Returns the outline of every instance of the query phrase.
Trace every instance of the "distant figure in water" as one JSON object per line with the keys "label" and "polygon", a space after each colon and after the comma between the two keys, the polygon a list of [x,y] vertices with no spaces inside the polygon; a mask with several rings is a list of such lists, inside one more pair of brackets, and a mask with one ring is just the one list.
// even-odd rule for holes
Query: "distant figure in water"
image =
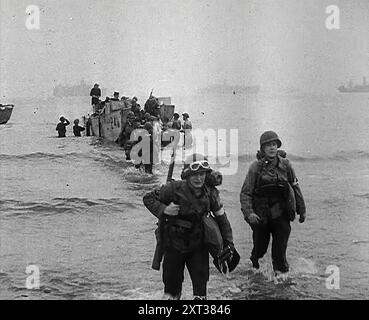
{"label": "distant figure in water", "polygon": [[81,136],[81,132],[85,130],[85,128],[80,126],[79,125],[79,119],[75,119],[74,121],[73,132],[75,136]]}
{"label": "distant figure in water", "polygon": [[56,128],[56,131],[58,131],[58,137],[66,137],[66,126],[70,124],[70,123],[65,117],[61,116],[60,118],[60,122],[58,124]]}

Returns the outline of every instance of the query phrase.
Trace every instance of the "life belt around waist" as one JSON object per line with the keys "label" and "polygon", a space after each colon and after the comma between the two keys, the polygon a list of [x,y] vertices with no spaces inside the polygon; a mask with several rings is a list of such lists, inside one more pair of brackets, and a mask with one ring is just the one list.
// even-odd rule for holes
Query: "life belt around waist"
{"label": "life belt around waist", "polygon": [[191,229],[193,227],[193,223],[191,221],[180,219],[174,219],[169,222],[169,223],[175,226],[185,229]]}
{"label": "life belt around waist", "polygon": [[255,189],[255,195],[258,197],[276,198],[287,199],[288,197],[289,189],[288,182],[282,183],[284,182],[282,182],[275,184],[276,183],[271,184],[267,184],[260,186]]}
{"label": "life belt around waist", "polygon": [[290,221],[294,221],[296,214],[296,202],[295,193],[291,185],[287,182],[278,185],[274,184],[265,185],[255,193],[255,197],[253,201],[253,208],[255,212],[261,215],[266,212],[270,212],[271,215],[276,217],[280,215],[277,213],[281,210],[286,213]]}

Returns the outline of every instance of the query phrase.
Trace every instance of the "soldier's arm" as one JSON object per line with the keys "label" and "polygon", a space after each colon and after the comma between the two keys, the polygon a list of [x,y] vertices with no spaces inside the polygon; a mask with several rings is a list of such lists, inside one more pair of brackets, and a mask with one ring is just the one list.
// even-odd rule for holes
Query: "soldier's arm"
{"label": "soldier's arm", "polygon": [[254,213],[254,209],[252,207],[252,200],[254,192],[256,181],[258,166],[258,162],[256,161],[250,165],[249,171],[248,171],[244,182],[243,183],[240,194],[241,210],[244,217],[247,222],[248,220],[248,216],[249,218],[250,214]]}
{"label": "soldier's arm", "polygon": [[295,194],[296,204],[296,213],[299,215],[305,215],[306,213],[306,209],[305,202],[303,197],[302,192],[299,185],[298,180],[296,176],[295,172],[290,162],[289,161],[289,166],[288,166],[290,171],[291,181],[290,182]]}
{"label": "soldier's arm", "polygon": [[150,192],[144,195],[143,200],[143,202],[146,207],[152,214],[158,218],[160,218],[162,215],[165,209],[173,200],[174,194],[172,182],[170,182],[160,188]]}
{"label": "soldier's arm", "polygon": [[229,245],[232,249],[234,248],[233,235],[231,225],[229,221],[225,212],[224,207],[221,201],[219,192],[217,188],[211,186],[210,191],[210,209],[213,213],[218,224],[223,240],[225,247]]}
{"label": "soldier's arm", "polygon": [[254,162],[250,167],[245,179],[243,185],[241,189],[240,196],[241,209],[245,219],[247,222],[247,220],[251,213],[254,213],[252,206],[252,201],[256,180],[257,166],[258,166],[257,162]]}

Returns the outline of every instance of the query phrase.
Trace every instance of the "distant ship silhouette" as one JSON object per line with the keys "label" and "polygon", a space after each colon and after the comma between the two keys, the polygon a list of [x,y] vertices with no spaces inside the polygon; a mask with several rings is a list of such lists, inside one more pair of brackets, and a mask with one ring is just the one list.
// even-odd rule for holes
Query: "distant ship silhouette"
{"label": "distant ship silhouette", "polygon": [[76,85],[69,86],[57,85],[53,90],[53,95],[56,97],[76,96],[75,97],[89,96],[91,90],[93,86],[93,84],[88,84],[83,80],[81,80],[80,84]]}
{"label": "distant ship silhouette", "polygon": [[369,92],[369,84],[367,84],[366,77],[363,77],[363,81],[362,85],[353,85],[352,81],[350,81],[347,87],[343,86],[338,87],[339,92],[347,93],[356,92]]}

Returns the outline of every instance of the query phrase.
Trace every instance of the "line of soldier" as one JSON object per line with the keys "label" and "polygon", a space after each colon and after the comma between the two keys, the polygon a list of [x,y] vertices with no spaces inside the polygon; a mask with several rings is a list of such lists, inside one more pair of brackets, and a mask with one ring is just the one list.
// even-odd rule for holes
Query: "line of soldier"
{"label": "line of soldier", "polygon": [[[192,136],[191,132],[192,128],[188,113],[184,113],[183,118],[184,122],[182,126],[178,113],[175,112],[172,119],[165,119],[162,123],[159,112],[156,116],[145,111],[143,118],[139,116],[132,110],[127,114],[127,119],[116,142],[122,147],[124,148],[126,156],[126,160],[131,160],[131,151],[134,145],[140,142],[143,139],[132,140],[132,132],[137,129],[144,129],[150,140],[150,159],[149,163],[143,163],[146,173],[152,174],[153,165],[156,158],[153,153],[160,151],[154,148],[153,134],[154,132],[160,137],[160,146],[164,146],[170,143],[171,140],[166,141],[161,141],[161,136],[162,132],[171,129],[177,130],[184,133],[184,140],[185,146],[192,146]],[[157,101],[156,98],[151,98],[147,101]],[[138,156],[142,156],[142,150],[138,152]],[[142,164],[137,164],[135,168],[139,168]],[[151,110],[158,109],[155,105]],[[150,110],[150,108],[145,108],[146,110]],[[140,110],[138,107],[136,110]]]}
{"label": "line of soldier", "polygon": [[140,105],[136,96],[131,99],[127,97],[123,96],[119,99],[119,92],[114,92],[113,97],[106,97],[104,101],[100,101],[101,93],[101,89],[99,88],[99,84],[95,83],[90,93],[91,99],[91,103],[94,107],[94,112],[100,112],[105,106],[106,102],[113,101],[123,101],[127,108],[131,108],[131,110],[134,114],[135,118],[135,122],[139,125],[143,126],[147,122],[159,121],[163,130],[170,128],[181,130],[192,129],[192,125],[189,119],[189,113],[182,113],[184,123],[182,127],[182,125],[178,113],[174,113],[172,120],[167,118],[161,119],[160,110],[160,105],[158,99],[151,94],[145,103],[143,110]]}
{"label": "line of soldier", "polygon": [[143,164],[146,173],[152,174],[152,170],[154,159],[154,151],[152,134],[154,130],[160,133],[169,129],[174,129],[184,133],[184,141],[187,146],[192,146],[192,136],[191,132],[192,128],[192,124],[189,119],[190,115],[186,112],[182,114],[183,120],[183,126],[179,118],[180,117],[178,113],[174,113],[173,118],[169,119],[165,117],[161,120],[160,107],[158,99],[150,93],[149,97],[145,103],[143,110],[135,96],[131,99],[127,97],[123,96],[119,98],[119,92],[115,91],[112,98],[106,97],[105,101],[100,101],[101,91],[97,82],[91,90],[90,95],[92,97],[91,102],[94,108],[94,112],[99,113],[104,107],[107,102],[112,101],[123,101],[126,107],[132,109],[127,115],[127,120],[124,125],[119,136],[116,141],[120,146],[124,148],[126,156],[126,160],[131,160],[130,152],[135,144],[139,143],[141,139],[133,141],[131,137],[132,132],[137,129],[145,129],[150,137],[150,163],[145,163],[137,164],[135,168],[138,168]]}

